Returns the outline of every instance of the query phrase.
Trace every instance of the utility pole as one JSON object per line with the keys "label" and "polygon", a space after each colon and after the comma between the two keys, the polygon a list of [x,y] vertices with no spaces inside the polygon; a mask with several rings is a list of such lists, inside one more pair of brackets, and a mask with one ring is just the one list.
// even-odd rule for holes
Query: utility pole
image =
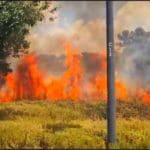
{"label": "utility pole", "polygon": [[107,144],[114,144],[116,141],[116,108],[115,91],[115,77],[114,54],[114,39],[113,22],[113,2],[108,0],[106,2],[106,18],[107,36],[107,94],[108,98],[107,107]]}

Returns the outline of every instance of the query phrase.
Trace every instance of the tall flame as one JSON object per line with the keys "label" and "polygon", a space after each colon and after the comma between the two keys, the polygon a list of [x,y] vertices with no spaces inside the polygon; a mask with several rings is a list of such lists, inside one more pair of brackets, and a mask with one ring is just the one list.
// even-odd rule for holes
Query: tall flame
{"label": "tall flame", "polygon": [[[106,64],[106,53],[104,50],[100,52],[100,61],[99,63],[100,67],[99,72],[89,79],[85,79],[86,73],[82,64],[82,57],[81,53],[79,49],[73,47],[70,43],[66,43],[64,46],[66,53],[66,59],[64,63],[66,70],[59,76],[54,76],[50,73],[48,77],[46,77],[44,72],[40,70],[37,58],[35,54],[30,54],[24,55],[21,59],[19,64],[17,68],[13,73],[9,73],[5,78],[5,84],[0,90],[0,102],[8,102],[12,101],[25,99],[36,100],[45,100],[43,99],[52,100],[67,100],[65,99],[74,100],[82,100],[87,99],[92,100],[96,99],[97,100],[107,100],[107,87]],[[129,90],[123,81],[117,77],[115,84],[116,88],[116,95],[117,99],[122,100],[127,100],[129,95]],[[139,97],[146,103],[150,104],[150,91],[141,91],[136,95]]]}

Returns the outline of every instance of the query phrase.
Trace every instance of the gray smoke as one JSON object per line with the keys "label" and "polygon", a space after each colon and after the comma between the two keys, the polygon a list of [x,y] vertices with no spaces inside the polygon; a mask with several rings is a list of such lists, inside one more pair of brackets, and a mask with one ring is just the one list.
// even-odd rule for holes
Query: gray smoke
{"label": "gray smoke", "polygon": [[[60,2],[55,2],[55,5],[59,7],[58,8],[57,14],[58,18],[53,22],[46,22],[40,23],[31,30],[31,34],[28,38],[31,43],[30,48],[38,53],[42,53],[53,54],[58,55],[64,53],[64,51],[62,47],[62,42],[66,40],[70,40],[73,41],[73,44],[81,49],[81,51],[92,52],[97,52],[101,50],[102,49],[106,49],[106,35],[105,31],[106,27],[105,14],[106,16],[105,6],[105,2],[99,1],[58,1]],[[125,2],[114,2],[114,8],[115,16],[119,10],[127,3]]]}
{"label": "gray smoke", "polygon": [[[63,72],[64,68],[62,66],[63,60],[65,59],[63,55],[65,52],[62,46],[62,42],[69,40],[85,54],[83,56],[85,68],[87,72],[95,72],[100,69],[94,64],[97,64],[97,59],[92,65],[91,59],[88,58],[91,53],[99,54],[100,50],[106,49],[106,42],[105,7],[105,2],[95,1],[60,1],[55,4],[61,7],[58,8],[58,19],[54,22],[43,22],[36,25],[31,31],[31,35],[27,38],[31,41],[31,45],[30,49],[41,55],[40,63],[44,69],[50,70],[57,73]],[[115,35],[115,39],[116,43],[121,42],[122,46],[114,47],[118,50],[123,50],[123,53],[119,53],[117,59],[117,63],[116,65],[119,70],[119,75],[130,85],[141,86],[144,88],[150,88],[150,80],[149,76],[150,72],[150,45],[150,39],[149,35],[150,27],[149,19],[150,9],[150,2],[128,2],[114,1],[114,13]],[[117,34],[120,33],[125,30],[129,30],[123,34],[123,39],[117,38]],[[136,29],[138,26],[143,27],[142,29]]]}
{"label": "gray smoke", "polygon": [[145,31],[143,28],[139,27],[132,31],[124,30],[118,37],[120,41],[120,46],[124,47],[123,48],[123,52],[120,59],[120,68],[120,74],[122,74],[123,78],[125,78],[128,83],[137,87],[141,87],[143,88],[150,89],[150,47],[150,33],[149,31]]}
{"label": "gray smoke", "polygon": [[[64,64],[66,58],[67,57],[63,54],[59,56],[54,55],[50,54],[52,55],[39,54],[37,58],[39,66],[40,66],[40,70],[41,69],[45,72],[52,73],[50,74],[57,75],[61,75],[66,69],[65,65]],[[99,53],[85,52],[84,53],[83,51],[81,60],[81,64],[83,67],[85,72],[88,76],[91,75],[93,76],[94,75],[99,72],[99,71],[101,68],[101,58]]]}
{"label": "gray smoke", "polygon": [[[89,22],[87,21],[98,19],[96,18],[104,19],[106,16],[105,5],[105,1],[61,1],[63,2],[59,2],[60,8],[60,12],[62,12],[64,13],[61,13],[60,18],[64,19],[67,15],[71,15],[72,19],[72,21],[79,20],[84,20],[84,22]],[[117,13],[120,8],[127,2],[122,2],[116,1],[118,2],[114,2],[114,8],[115,14]]]}

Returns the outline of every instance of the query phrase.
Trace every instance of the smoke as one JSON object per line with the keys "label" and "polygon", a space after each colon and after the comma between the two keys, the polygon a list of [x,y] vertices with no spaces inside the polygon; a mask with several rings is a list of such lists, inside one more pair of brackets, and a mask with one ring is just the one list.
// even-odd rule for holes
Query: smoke
{"label": "smoke", "polygon": [[[96,18],[104,19],[106,16],[105,6],[105,2],[103,1],[72,1],[61,1],[63,2],[59,2],[61,7],[61,10],[59,11],[63,12],[60,17],[62,20],[63,22],[63,17],[64,19],[67,15],[71,16],[70,15],[71,12],[72,21],[79,20],[81,19],[85,21],[83,22],[89,22],[87,21],[98,19]],[[126,2],[121,2],[117,1],[119,2],[114,2],[114,5],[115,15],[117,12]],[[69,15],[68,13],[69,11]]]}
{"label": "smoke", "polygon": [[[80,47],[81,51],[92,52],[98,52],[102,49],[106,49],[106,35],[105,31],[106,27],[105,14],[106,14],[105,9],[105,2],[93,1],[62,1],[58,2],[55,2],[55,6],[59,6],[57,13],[58,19],[57,19],[53,22],[46,22],[40,23],[31,30],[31,34],[28,38],[31,43],[30,48],[38,53],[42,53],[59,55],[63,53],[64,53],[64,51],[62,47],[62,43],[66,40],[71,40],[76,47]],[[114,6],[115,14],[121,9],[126,2],[116,2],[118,3],[114,3]]]}
{"label": "smoke", "polygon": [[126,30],[126,34],[128,32],[129,34],[124,35],[124,42],[126,39],[126,43],[125,43],[123,48],[119,47],[119,49],[123,49],[123,53],[121,54],[120,61],[118,62],[120,65],[120,70],[119,72],[121,75],[129,85],[132,89],[134,87],[138,88],[140,87],[144,89],[150,89],[150,80],[149,76],[150,70],[150,62],[149,58],[150,54],[150,30],[149,17],[150,9],[149,11],[150,6],[150,2],[145,2],[139,1],[141,2],[129,2],[122,6],[115,15],[115,37],[117,43],[119,40],[117,37],[118,33],[124,33],[122,32]]}
{"label": "smoke", "polygon": [[[56,5],[60,6],[56,15],[57,19],[53,22],[45,21],[38,24],[30,31],[31,34],[27,38],[31,43],[30,47],[30,51],[35,51],[39,56],[39,60],[42,68],[48,68],[54,72],[58,73],[63,71],[64,69],[61,64],[65,58],[64,53],[63,43],[66,41],[71,41],[75,47],[79,48],[83,54],[85,69],[87,69],[87,72],[94,72],[95,69],[99,69],[94,65],[92,65],[91,58],[92,53],[98,54],[102,50],[106,50],[106,41],[105,6],[105,2],[91,1],[92,2],[84,1],[80,1],[75,2],[71,1],[61,1],[59,2],[55,2]],[[131,84],[136,86],[140,86],[145,88],[149,88],[150,82],[149,78],[150,70],[149,64],[150,48],[149,37],[147,37],[148,31],[150,31],[149,14],[150,2],[119,2],[115,1],[114,4],[114,15],[115,35],[115,39],[116,43],[119,42],[117,35],[125,30],[134,31],[138,27],[142,27],[145,33],[139,33],[140,35],[145,34],[141,36],[135,35],[138,38],[142,38],[141,42],[133,42],[130,45],[126,44],[124,48],[115,46],[115,50],[122,50],[123,48],[123,53],[119,53],[119,60],[116,65],[119,66],[118,73],[131,87]],[[97,59],[92,63],[97,65]]]}
{"label": "smoke", "polygon": [[[30,49],[34,50],[38,53],[54,54],[58,55],[64,52],[61,45],[64,40],[72,39],[75,45],[79,47],[84,51],[93,51],[97,52],[101,49],[105,49],[106,45],[105,40],[106,42],[105,31],[106,26],[105,23],[105,2],[91,1],[80,1],[75,2],[71,1],[62,1],[54,3],[59,6],[56,16],[59,18],[52,22],[46,21],[38,24],[31,30],[31,34],[28,38],[31,43]],[[126,29],[130,30],[134,30],[136,28],[140,26],[147,30],[150,30],[149,17],[149,10],[150,2],[114,2],[114,8],[115,38],[117,43],[117,34],[121,32]]]}
{"label": "smoke", "polygon": [[150,10],[149,11],[150,6],[150,2],[146,1],[142,2],[143,1],[135,1],[133,2],[128,2],[121,7],[115,15],[115,19],[116,29],[117,33],[121,32],[121,31],[126,29],[131,30],[133,30],[138,27],[144,27],[144,29],[149,30],[150,30],[149,16]]}
{"label": "smoke", "polygon": [[[40,56],[39,54],[37,58],[39,66],[44,72],[47,72],[56,76],[58,76],[62,74],[66,69],[64,65],[64,64],[66,57],[64,54],[58,56],[51,54],[52,55],[41,54]],[[82,59],[81,60],[82,66],[83,66],[87,76],[88,77],[96,75],[101,69],[101,62],[104,60],[101,60],[101,57],[99,53],[89,52],[84,52],[80,55],[82,55]]]}
{"label": "smoke", "polygon": [[78,20],[69,28],[61,28],[57,26],[58,27],[53,28],[53,31],[47,31],[47,33],[40,34],[36,33],[32,33],[29,38],[29,39],[31,43],[31,49],[37,50],[35,51],[38,53],[43,53],[59,55],[65,52],[63,48],[62,45],[65,41],[69,41],[71,40],[76,47],[81,47],[79,48],[83,51],[91,52],[89,51],[96,52],[100,51],[100,49],[105,49],[105,24],[104,20],[98,20],[90,21],[87,23],[86,23],[82,20]]}
{"label": "smoke", "polygon": [[150,58],[149,60],[150,52],[150,32],[146,31],[142,28],[136,28],[136,29],[132,31],[128,31],[128,30],[122,32],[119,36],[121,40],[121,44],[123,45],[123,49],[124,49],[120,59],[120,74],[127,80],[126,82],[130,84],[130,88],[131,86],[132,85],[137,87],[141,87],[145,89],[150,89],[150,80],[149,76],[150,70]]}

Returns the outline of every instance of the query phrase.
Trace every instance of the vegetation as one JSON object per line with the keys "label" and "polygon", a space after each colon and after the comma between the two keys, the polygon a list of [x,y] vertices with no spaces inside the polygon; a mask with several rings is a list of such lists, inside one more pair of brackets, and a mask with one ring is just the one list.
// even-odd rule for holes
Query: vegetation
{"label": "vegetation", "polygon": [[50,6],[48,2],[44,1],[43,2],[35,1],[14,1],[16,2],[10,1],[0,1],[0,75],[5,74],[11,71],[10,67],[7,61],[7,58],[11,56],[15,57],[19,57],[20,53],[28,52],[24,50],[29,47],[29,44],[27,40],[25,40],[25,37],[29,32],[30,27],[34,26],[38,21],[42,21],[44,17],[43,12],[43,10],[45,10]]}
{"label": "vegetation", "polygon": [[[12,148],[16,149],[25,148],[76,148],[106,148],[106,102],[83,102],[61,101],[57,102],[49,101],[29,101],[19,101],[11,103],[0,103],[0,149]],[[19,57],[20,53],[25,53],[29,45],[25,38],[29,31],[30,27],[34,26],[38,21],[42,21],[44,17],[42,12],[47,9],[49,5],[46,1],[41,2],[37,1],[0,1],[0,76],[5,75],[11,70],[6,58],[11,56],[15,57]],[[125,102],[118,102],[117,111],[117,143],[114,148],[135,148],[150,149],[150,115],[150,107],[137,100],[133,101]],[[143,85],[150,85],[149,77],[147,71],[150,69],[147,69],[150,63],[149,60],[149,44],[150,33],[138,27],[135,31],[130,32],[127,30],[118,35],[120,41],[119,46],[124,47],[123,56],[120,58],[122,63],[131,61],[127,60],[134,60],[135,64],[132,68],[132,71],[128,69],[124,71],[128,71],[132,73],[129,77],[133,79],[133,71],[138,80],[144,77],[144,81],[141,80]],[[56,10],[55,7],[50,13]]]}
{"label": "vegetation", "polygon": [[[83,102],[61,101],[57,102],[47,101],[18,101],[11,103],[1,103],[0,108],[0,148],[66,148],[106,148],[105,140],[106,138],[106,102]],[[114,148],[139,148],[146,149],[150,148],[150,127],[150,120],[149,113],[150,115],[150,110],[149,106],[145,105],[138,101],[134,102],[119,102],[117,107],[117,143]]]}

